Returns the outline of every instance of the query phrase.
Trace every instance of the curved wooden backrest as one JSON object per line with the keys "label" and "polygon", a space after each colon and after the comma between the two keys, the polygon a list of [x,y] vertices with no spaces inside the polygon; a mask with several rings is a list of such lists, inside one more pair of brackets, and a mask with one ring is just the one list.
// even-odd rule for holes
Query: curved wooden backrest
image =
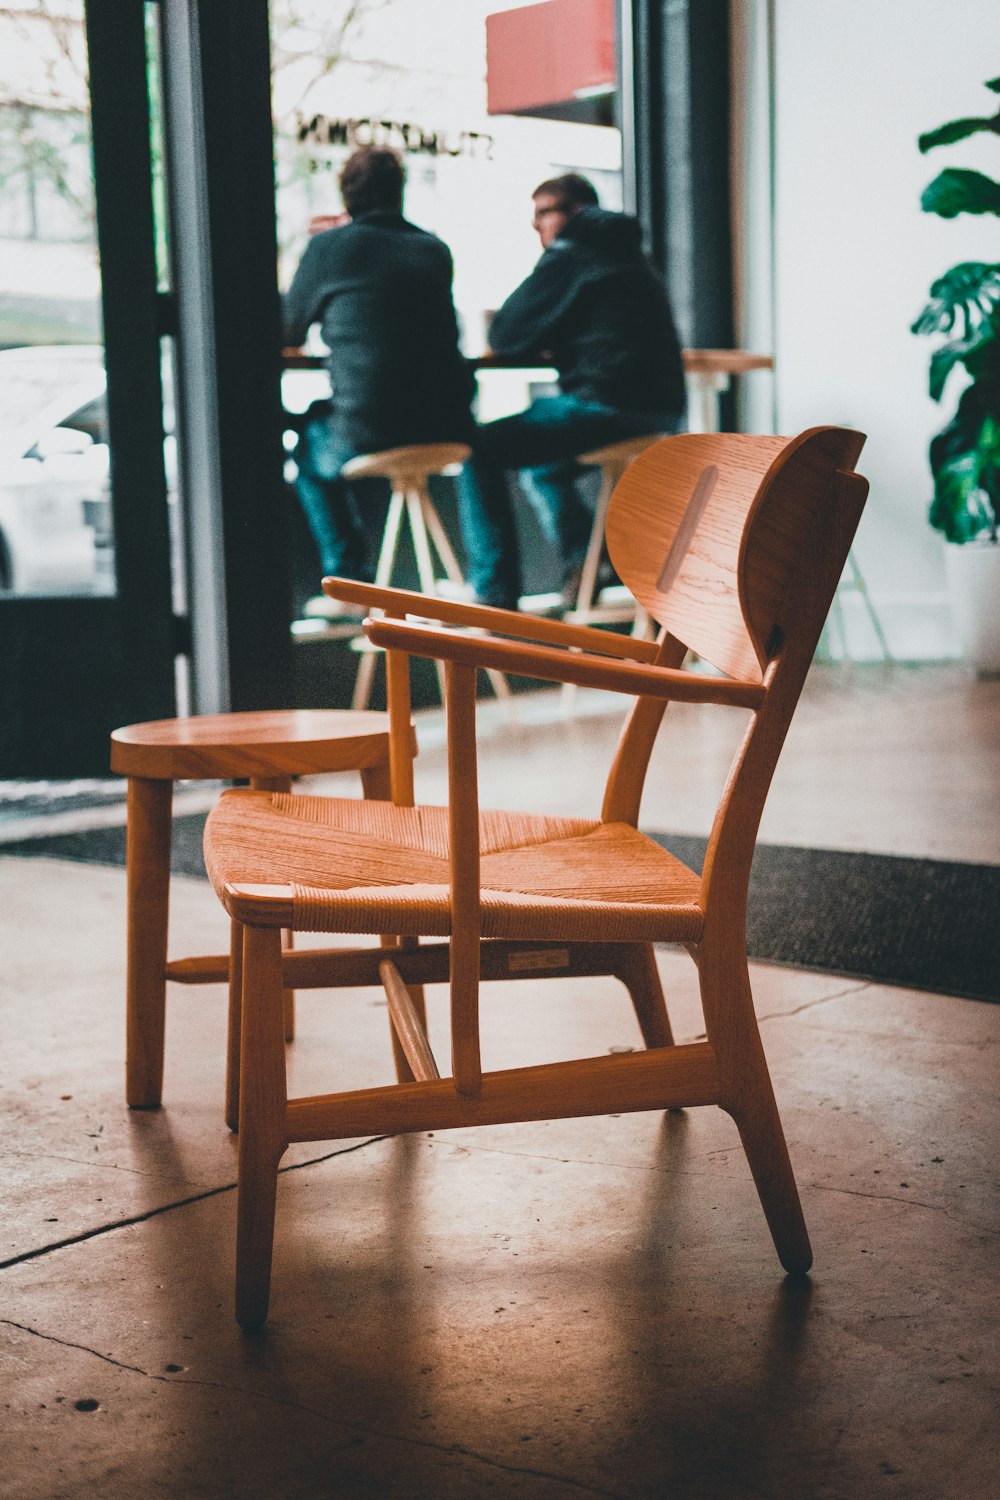
{"label": "curved wooden backrest", "polygon": [[[743,615],[759,662],[763,666],[771,654],[776,631],[785,632],[792,622],[784,616],[792,579],[812,562],[821,562],[816,553],[817,541],[825,532],[829,509],[838,504],[836,484],[852,472],[866,440],[865,433],[841,428],[812,428],[788,443],[765,477],[747,517],[738,564],[738,586]],[[844,558],[831,578],[827,568],[813,569],[812,613],[818,612],[820,627],[832,600]],[[866,482],[855,477],[855,482],[867,488]]]}
{"label": "curved wooden backrest", "polygon": [[865,440],[862,434],[838,428],[815,428],[793,438],[731,434],[682,435],[665,439],[635,459],[617,486],[610,505],[607,524],[608,550],[615,568],[641,604],[671,634],[728,675],[759,682],[793,568],[802,561],[804,544],[819,507],[826,503],[835,471],[851,470]]}

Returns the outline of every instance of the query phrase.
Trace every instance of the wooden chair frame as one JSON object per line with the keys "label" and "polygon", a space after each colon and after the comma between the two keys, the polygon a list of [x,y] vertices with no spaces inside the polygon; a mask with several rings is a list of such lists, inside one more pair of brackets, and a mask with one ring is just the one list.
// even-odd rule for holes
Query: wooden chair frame
{"label": "wooden chair frame", "polygon": [[[853,471],[864,435],[822,427],[793,440],[708,435],[668,438],[633,463],[612,504],[607,536],[615,566],[663,628],[656,642],[336,579],[323,582],[330,595],[385,612],[364,624],[370,640],[387,651],[392,798],[401,807],[413,806],[413,766],[405,747],[409,724],[408,656],[419,655],[445,662],[448,741],[450,886],[447,941],[414,946],[415,935],[436,930],[414,917],[413,934],[395,949],[282,952],[280,930],[296,924],[295,888],[216,880],[224,903],[243,934],[237,1318],[244,1327],[260,1326],[267,1312],[278,1162],[290,1142],[709,1104],[729,1112],[737,1126],[780,1261],[788,1272],[806,1272],[812,1254],[753,1009],[745,943],[746,894],[756,834],[772,774],[863,509],[868,483]],[[606,787],[600,823],[636,826],[649,757],[669,700],[737,707],[751,712],[709,838],[696,898],[673,907],[659,937],[685,945],[697,966],[707,1040],[674,1045],[650,941],[500,940],[483,936],[475,722],[477,670],[483,668],[634,695]],[[478,1031],[480,981],[546,974],[615,974],[630,992],[647,1050],[484,1072]],[[382,1087],[290,1100],[286,1094],[281,997],[283,986],[384,984],[396,1043],[400,1082]],[[441,1078],[427,1040],[421,984],[450,982],[452,1076]],[[722,510],[691,519],[707,474],[731,491],[739,525],[736,538],[716,536]],[[663,535],[674,538],[663,566],[650,557],[643,508],[663,527],[664,490],[676,513]],[[727,672],[717,677],[681,669],[689,645]],[[694,492],[672,477],[673,467],[692,477]]]}

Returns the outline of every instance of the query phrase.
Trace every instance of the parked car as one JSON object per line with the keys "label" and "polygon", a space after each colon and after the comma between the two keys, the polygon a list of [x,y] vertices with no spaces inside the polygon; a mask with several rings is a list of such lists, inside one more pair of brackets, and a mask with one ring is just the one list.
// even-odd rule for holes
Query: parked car
{"label": "parked car", "polygon": [[[0,596],[48,595],[97,596],[114,593],[115,575],[103,348],[95,345],[53,345],[0,350]],[[167,480],[176,607],[183,607],[183,553],[177,493],[177,461],[173,422],[172,382],[169,361],[164,361],[164,462]],[[299,413],[330,389],[323,371],[285,371],[282,382],[283,403],[290,414]],[[289,457],[286,477],[294,478],[295,468]],[[288,432],[286,446],[294,444],[294,433]]]}
{"label": "parked car", "polygon": [[20,348],[0,351],[0,592],[17,595],[35,594],[92,595],[112,593],[114,585],[103,350],[99,345]]}

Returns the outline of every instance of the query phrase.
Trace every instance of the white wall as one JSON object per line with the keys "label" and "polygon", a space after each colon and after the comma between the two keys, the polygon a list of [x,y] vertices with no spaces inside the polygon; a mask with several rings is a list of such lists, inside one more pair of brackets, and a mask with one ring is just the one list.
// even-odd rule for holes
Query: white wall
{"label": "white wall", "polygon": [[[968,166],[1000,177],[1000,142],[981,137],[920,156],[917,135],[957,116],[993,114],[997,101],[982,82],[1000,73],[1000,5],[990,0],[774,0],[774,332],[777,430],[790,433],[820,422],[846,423],[870,434],[860,467],[871,478],[871,495],[855,551],[897,657],[923,659],[955,654],[956,645],[944,595],[942,544],[925,520],[931,489],[926,454],[928,441],[953,411],[957,387],[949,387],[940,408],[927,397],[927,364],[932,342],[908,333],[934,279],[957,261],[1000,259],[1000,235],[996,218],[964,215],[948,221],[920,212],[919,196],[926,183],[945,165]],[[734,40],[749,62],[736,70],[750,103],[744,111],[748,159],[758,162],[767,130],[766,100],[760,97],[767,42],[760,35],[766,4],[739,3]],[[761,308],[768,312],[770,267],[760,241],[760,198],[747,209],[744,243],[744,326],[761,338]],[[846,600],[853,655],[876,654],[856,598]]]}

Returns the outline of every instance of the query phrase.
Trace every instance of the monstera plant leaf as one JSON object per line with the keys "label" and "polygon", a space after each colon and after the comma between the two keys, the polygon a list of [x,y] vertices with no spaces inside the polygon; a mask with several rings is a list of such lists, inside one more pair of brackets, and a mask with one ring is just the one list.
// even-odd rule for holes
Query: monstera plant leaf
{"label": "monstera plant leaf", "polygon": [[[1000,110],[996,115],[989,117],[969,117],[950,122],[922,135],[918,139],[918,147],[922,154],[937,146],[951,144],[981,132],[990,132],[1000,134]],[[995,93],[1000,93],[1000,77],[986,82],[985,86]]]}
{"label": "monstera plant leaf", "polygon": [[994,334],[988,333],[983,338],[966,341],[955,341],[942,346],[932,354],[929,366],[929,378],[928,387],[931,398],[937,402],[941,399],[948,377],[957,364],[964,364],[967,359],[983,351],[983,345],[996,341]]}
{"label": "monstera plant leaf", "polygon": [[[930,442],[930,464],[934,480],[934,496],[928,519],[952,542],[962,543],[987,535],[996,543],[1000,508],[1000,263],[966,262],[953,267],[932,284],[928,302],[912,325],[913,333],[945,336],[946,340],[931,355],[928,386],[933,399],[940,400],[953,369],[961,365],[969,378],[951,422]],[[947,168],[925,188],[920,204],[924,210],[948,219],[962,213],[1000,215],[1000,184],[985,174],[968,169]],[[919,137],[921,153],[985,132],[1000,138],[1000,109],[995,115],[957,119]],[[993,94],[1000,94],[1000,77],[986,83]]]}
{"label": "monstera plant leaf", "polygon": [[947,333],[956,332],[956,337],[936,350],[931,357],[929,387],[933,400],[940,400],[948,376],[957,363],[964,364],[969,373],[988,373],[990,364],[1000,358],[1000,264],[972,262],[955,266],[932,285],[930,300],[911,326],[911,331],[922,334]]}
{"label": "monstera plant leaf", "polygon": [[1000,184],[984,174],[969,169],[945,168],[925,189],[920,200],[922,209],[951,219],[961,213],[1000,213]]}
{"label": "monstera plant leaf", "polygon": [[1000,387],[992,382],[971,384],[964,392],[954,419],[931,443],[930,455],[936,490],[929,512],[929,521],[952,542],[965,543],[978,536],[991,535],[995,540],[1000,502],[1000,421],[995,414],[1000,408]]}
{"label": "monstera plant leaf", "polygon": [[911,331],[918,334],[950,333],[959,315],[963,319],[962,336],[968,339],[983,322],[991,319],[1000,305],[1000,263],[965,262],[953,267],[934,282],[930,290],[930,299],[912,326]]}
{"label": "monstera plant leaf", "polygon": [[991,117],[969,117],[951,122],[918,137],[918,146],[921,152],[925,153],[936,146],[952,144],[981,132],[991,132],[1000,134],[1000,112]]}

